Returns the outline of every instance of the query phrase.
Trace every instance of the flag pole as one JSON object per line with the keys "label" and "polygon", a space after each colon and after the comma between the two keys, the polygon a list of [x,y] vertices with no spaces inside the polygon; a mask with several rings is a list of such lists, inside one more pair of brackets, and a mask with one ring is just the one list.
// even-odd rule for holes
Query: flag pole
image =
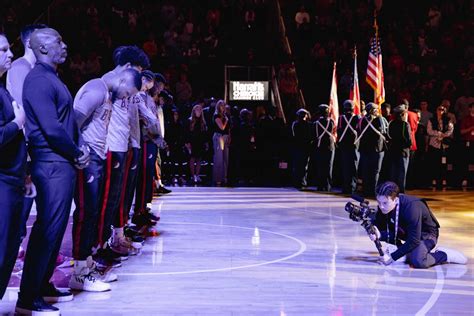
{"label": "flag pole", "polygon": [[[377,17],[377,12],[375,8],[374,10],[374,22],[373,26],[375,30],[375,36],[377,42],[379,38],[378,30]],[[374,89],[374,103],[378,105],[377,91],[378,90]]]}
{"label": "flag pole", "polygon": [[[354,113],[359,115],[360,111],[360,96],[358,80],[357,58],[357,46],[355,43],[353,53],[352,55],[354,60],[353,77],[353,81],[352,88],[350,93],[350,97],[351,99],[354,103],[355,109]],[[355,90],[357,84],[357,94]]]}
{"label": "flag pole", "polygon": [[374,24],[373,26],[375,30],[375,35],[377,40],[379,36],[378,31],[379,28],[377,22],[377,12],[378,11],[374,10]]}

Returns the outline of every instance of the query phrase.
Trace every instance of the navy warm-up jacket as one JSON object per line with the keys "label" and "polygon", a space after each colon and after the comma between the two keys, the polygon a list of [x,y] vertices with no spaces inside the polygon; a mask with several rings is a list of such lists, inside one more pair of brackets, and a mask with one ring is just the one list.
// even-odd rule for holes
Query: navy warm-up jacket
{"label": "navy warm-up jacket", "polygon": [[82,151],[78,148],[83,142],[74,116],[73,105],[73,99],[68,89],[59,78],[53,67],[41,62],[37,62],[35,66],[26,77],[23,89],[23,103],[26,114],[26,127],[27,137],[29,141],[29,150],[32,160],[45,161],[68,161],[72,162],[81,155]]}
{"label": "navy warm-up jacket", "polygon": [[13,99],[1,83],[0,85],[0,178],[3,180],[13,184],[23,184],[26,171],[26,146],[23,133],[16,123],[12,122],[15,117],[12,105]]}

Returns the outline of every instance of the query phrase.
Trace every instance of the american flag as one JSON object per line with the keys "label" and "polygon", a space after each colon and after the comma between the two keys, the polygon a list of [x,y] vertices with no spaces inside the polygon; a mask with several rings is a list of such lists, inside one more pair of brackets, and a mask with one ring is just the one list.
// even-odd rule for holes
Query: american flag
{"label": "american flag", "polygon": [[350,100],[352,100],[354,104],[354,114],[356,115],[360,114],[360,98],[359,83],[358,79],[357,58],[357,52],[358,51],[354,50],[354,77],[351,91],[350,92]]}
{"label": "american flag", "polygon": [[366,78],[367,83],[374,89],[374,102],[380,105],[382,103],[385,101],[384,77],[383,73],[382,60],[382,56],[379,38],[376,36],[371,39]]}
{"label": "american flag", "polygon": [[336,135],[337,128],[339,116],[339,108],[337,92],[337,88],[336,67],[336,63],[334,62],[332,81],[330,94],[329,107],[329,118],[331,118],[334,122],[334,127],[333,134]]}

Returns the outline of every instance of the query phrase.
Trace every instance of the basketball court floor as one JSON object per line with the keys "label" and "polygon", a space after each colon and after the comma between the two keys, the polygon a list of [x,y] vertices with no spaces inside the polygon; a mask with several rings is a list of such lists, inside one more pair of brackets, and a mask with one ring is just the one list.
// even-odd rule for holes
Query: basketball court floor
{"label": "basketball court floor", "polygon": [[[221,188],[188,187],[173,189],[172,193],[154,200],[152,209],[162,217],[157,227],[161,235],[147,240],[140,254],[124,261],[122,267],[115,269],[120,281],[112,283],[112,291],[103,293],[77,293],[73,302],[56,304],[64,315],[280,315],[474,315],[474,196],[473,192],[451,191],[441,192],[421,191],[409,192],[429,199],[429,203],[441,225],[439,244],[460,250],[470,259],[467,265],[448,264],[424,270],[411,269],[408,265],[397,263],[387,267],[378,264],[376,249],[360,225],[350,220],[344,209],[345,203],[351,199],[338,195],[322,194],[277,188]],[[20,275],[13,275],[7,292],[0,304],[0,315],[12,313],[16,301]],[[55,272],[55,283],[60,286],[66,286],[73,269],[66,264]],[[71,223],[64,240],[62,254],[70,255],[72,216]]]}

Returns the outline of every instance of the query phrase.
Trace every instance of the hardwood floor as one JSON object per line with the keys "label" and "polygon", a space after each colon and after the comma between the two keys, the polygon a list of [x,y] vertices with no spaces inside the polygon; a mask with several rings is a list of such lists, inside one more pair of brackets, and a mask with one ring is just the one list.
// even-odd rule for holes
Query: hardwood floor
{"label": "hardwood floor", "polygon": [[[292,189],[266,188],[173,188],[173,193],[154,200],[152,209],[162,217],[158,227],[161,236],[148,239],[140,254],[125,261],[122,267],[115,270],[120,280],[112,284],[112,291],[103,293],[77,293],[73,302],[57,304],[63,315],[338,315],[474,315],[474,194],[470,191],[422,191],[408,192],[427,198],[441,225],[439,244],[461,250],[470,260],[467,265],[447,264],[420,271],[401,263],[386,267],[378,264],[375,248],[362,227],[349,219],[343,208],[348,199],[339,195],[297,191]],[[19,276],[13,276],[8,291],[0,305],[0,314],[13,311],[18,289]],[[71,267],[56,270],[55,279],[57,284],[65,286],[71,273]],[[63,243],[63,253],[70,253],[70,226]]]}

